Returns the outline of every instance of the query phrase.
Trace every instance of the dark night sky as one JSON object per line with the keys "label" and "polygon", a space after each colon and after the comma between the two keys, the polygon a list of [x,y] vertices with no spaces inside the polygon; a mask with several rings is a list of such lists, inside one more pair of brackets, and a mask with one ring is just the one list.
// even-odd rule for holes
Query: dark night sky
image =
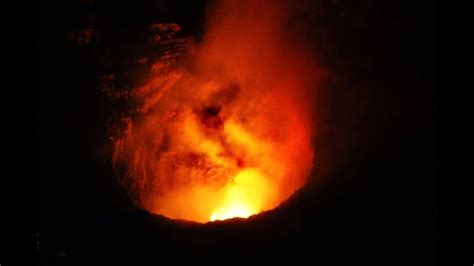
{"label": "dark night sky", "polygon": [[[313,173],[310,184],[298,193],[281,208],[245,222],[233,221],[211,226],[178,223],[134,209],[125,194],[117,188],[107,155],[111,148],[107,140],[106,128],[109,111],[104,98],[99,92],[98,72],[105,71],[99,57],[105,52],[115,55],[140,53],[132,47],[140,40],[142,27],[158,21],[172,21],[182,25],[186,34],[197,35],[201,33],[205,2],[196,1],[132,1],[125,3],[98,0],[92,7],[80,1],[52,1],[38,5],[37,42],[38,97],[37,118],[37,171],[39,194],[40,265],[63,265],[144,264],[218,263],[241,264],[308,261],[319,265],[345,265],[349,264],[382,265],[431,265],[435,263],[436,216],[435,195],[435,82],[434,4],[427,1],[315,1],[313,23],[308,29],[309,39],[315,39],[315,49],[319,49],[322,64],[333,73],[320,100],[324,114],[319,126],[324,128],[318,139],[317,155],[324,167]],[[80,46],[68,39],[68,33],[84,28],[89,14],[97,16],[95,24],[103,34],[101,42]],[[325,176],[319,183],[317,175]],[[67,256],[57,257],[63,251]]]}

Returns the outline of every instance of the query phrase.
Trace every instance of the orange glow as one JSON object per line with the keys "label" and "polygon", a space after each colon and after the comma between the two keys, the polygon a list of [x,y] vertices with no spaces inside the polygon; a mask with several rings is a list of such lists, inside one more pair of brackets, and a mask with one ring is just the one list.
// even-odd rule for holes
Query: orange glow
{"label": "orange glow", "polygon": [[[183,57],[172,61],[169,56],[162,57],[152,66],[150,78],[140,87],[133,90],[132,96],[137,105],[137,112],[123,121],[126,125],[120,138],[115,138],[114,164],[117,170],[121,164],[127,170],[120,180],[129,190],[136,203],[147,210],[172,218],[204,222],[239,217],[244,218],[276,207],[296,190],[304,185],[313,166],[312,123],[311,99],[318,70],[296,40],[292,40],[281,28],[285,18],[285,5],[254,5],[260,1],[223,1],[210,10],[210,17],[202,43],[189,45]],[[180,27],[167,27],[163,25],[160,29],[180,31]]]}
{"label": "orange glow", "polygon": [[217,207],[214,210],[210,218],[211,221],[218,220],[222,220],[235,217],[246,218],[261,211],[263,202],[262,201],[272,196],[273,185],[265,180],[268,179],[256,169],[245,169],[240,172],[234,177],[233,181],[227,184],[223,191],[223,196],[220,202],[217,203]]}

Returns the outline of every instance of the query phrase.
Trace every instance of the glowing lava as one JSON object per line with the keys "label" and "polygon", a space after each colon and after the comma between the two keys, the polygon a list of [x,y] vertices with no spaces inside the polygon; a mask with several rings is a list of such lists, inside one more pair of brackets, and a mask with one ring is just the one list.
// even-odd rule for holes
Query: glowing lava
{"label": "glowing lava", "polygon": [[271,184],[268,184],[265,177],[255,169],[245,169],[237,174],[234,178],[232,182],[227,185],[224,189],[224,195],[221,203],[220,201],[210,218],[211,221],[228,219],[235,217],[246,218],[261,211],[262,207],[262,199],[265,198],[267,190],[271,188]]}
{"label": "glowing lava", "polygon": [[[150,79],[132,91],[131,96],[136,105],[135,113],[123,119],[122,134],[115,139],[114,164],[116,170],[123,169],[121,182],[130,192],[137,205],[150,211],[172,218],[204,222],[239,217],[244,218],[276,207],[296,190],[304,185],[313,165],[314,152],[311,142],[311,91],[314,85],[316,68],[305,54],[288,43],[289,38],[280,29],[285,6],[271,5],[252,6],[238,1],[225,1],[216,7],[216,13],[210,21],[203,42],[190,48],[184,59],[169,60],[169,56],[162,56],[152,67]],[[179,31],[179,27],[168,27],[161,25],[159,29]]]}

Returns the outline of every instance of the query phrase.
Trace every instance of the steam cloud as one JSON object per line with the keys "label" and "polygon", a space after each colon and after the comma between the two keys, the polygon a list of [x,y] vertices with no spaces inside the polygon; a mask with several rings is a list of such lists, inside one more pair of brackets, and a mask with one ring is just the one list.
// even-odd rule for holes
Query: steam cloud
{"label": "steam cloud", "polygon": [[[145,84],[131,92],[138,103],[138,116],[126,120],[127,127],[122,138],[115,142],[114,163],[125,165],[127,170],[121,182],[129,188],[137,204],[151,211],[175,218],[204,222],[210,220],[234,217],[243,217],[273,208],[286,199],[297,189],[303,186],[313,166],[314,150],[312,144],[314,112],[313,101],[317,84],[323,73],[317,64],[316,59],[304,40],[302,28],[298,23],[298,16],[304,5],[287,3],[290,1],[242,1],[232,0],[216,2],[208,8],[205,33],[200,42],[186,42],[185,51],[177,61],[172,61],[173,51],[164,54],[152,67],[153,75]],[[156,29],[164,28],[169,32],[180,31],[180,26],[169,27],[161,23]],[[183,40],[171,40],[177,48],[183,47]]]}

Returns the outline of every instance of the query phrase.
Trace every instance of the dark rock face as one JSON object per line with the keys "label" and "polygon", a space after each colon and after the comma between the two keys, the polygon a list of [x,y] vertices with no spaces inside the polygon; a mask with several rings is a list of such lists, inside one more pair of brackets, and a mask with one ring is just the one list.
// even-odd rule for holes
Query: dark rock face
{"label": "dark rock face", "polygon": [[[114,53],[113,58],[120,58],[120,54],[133,53],[138,58],[141,52],[133,49],[139,31],[159,19],[177,21],[192,34],[199,34],[205,4],[198,1],[144,1],[121,4],[116,1],[54,1],[39,8],[39,73],[42,78],[38,83],[39,150],[37,171],[41,198],[38,231],[40,235],[40,265],[291,265],[434,265],[436,260],[435,247],[436,234],[434,192],[435,163],[434,132],[435,118],[433,5],[414,1],[404,5],[396,1],[366,1],[362,4],[323,1],[313,6],[324,33],[316,26],[308,30],[308,39],[318,38],[318,48],[325,50],[320,59],[334,73],[321,100],[325,111],[317,126],[324,129],[317,139],[317,159],[321,166],[314,169],[309,184],[277,209],[243,220],[237,219],[205,224],[171,220],[133,208],[124,192],[116,185],[109,158],[110,149],[106,126],[109,105],[98,93],[100,73],[116,68],[118,73],[128,63],[120,61],[110,65],[105,64],[97,53]],[[198,112],[210,127],[219,127],[220,108],[239,95],[239,86],[232,83]],[[108,52],[100,47],[115,47]],[[127,73],[131,78],[137,73]]]}

